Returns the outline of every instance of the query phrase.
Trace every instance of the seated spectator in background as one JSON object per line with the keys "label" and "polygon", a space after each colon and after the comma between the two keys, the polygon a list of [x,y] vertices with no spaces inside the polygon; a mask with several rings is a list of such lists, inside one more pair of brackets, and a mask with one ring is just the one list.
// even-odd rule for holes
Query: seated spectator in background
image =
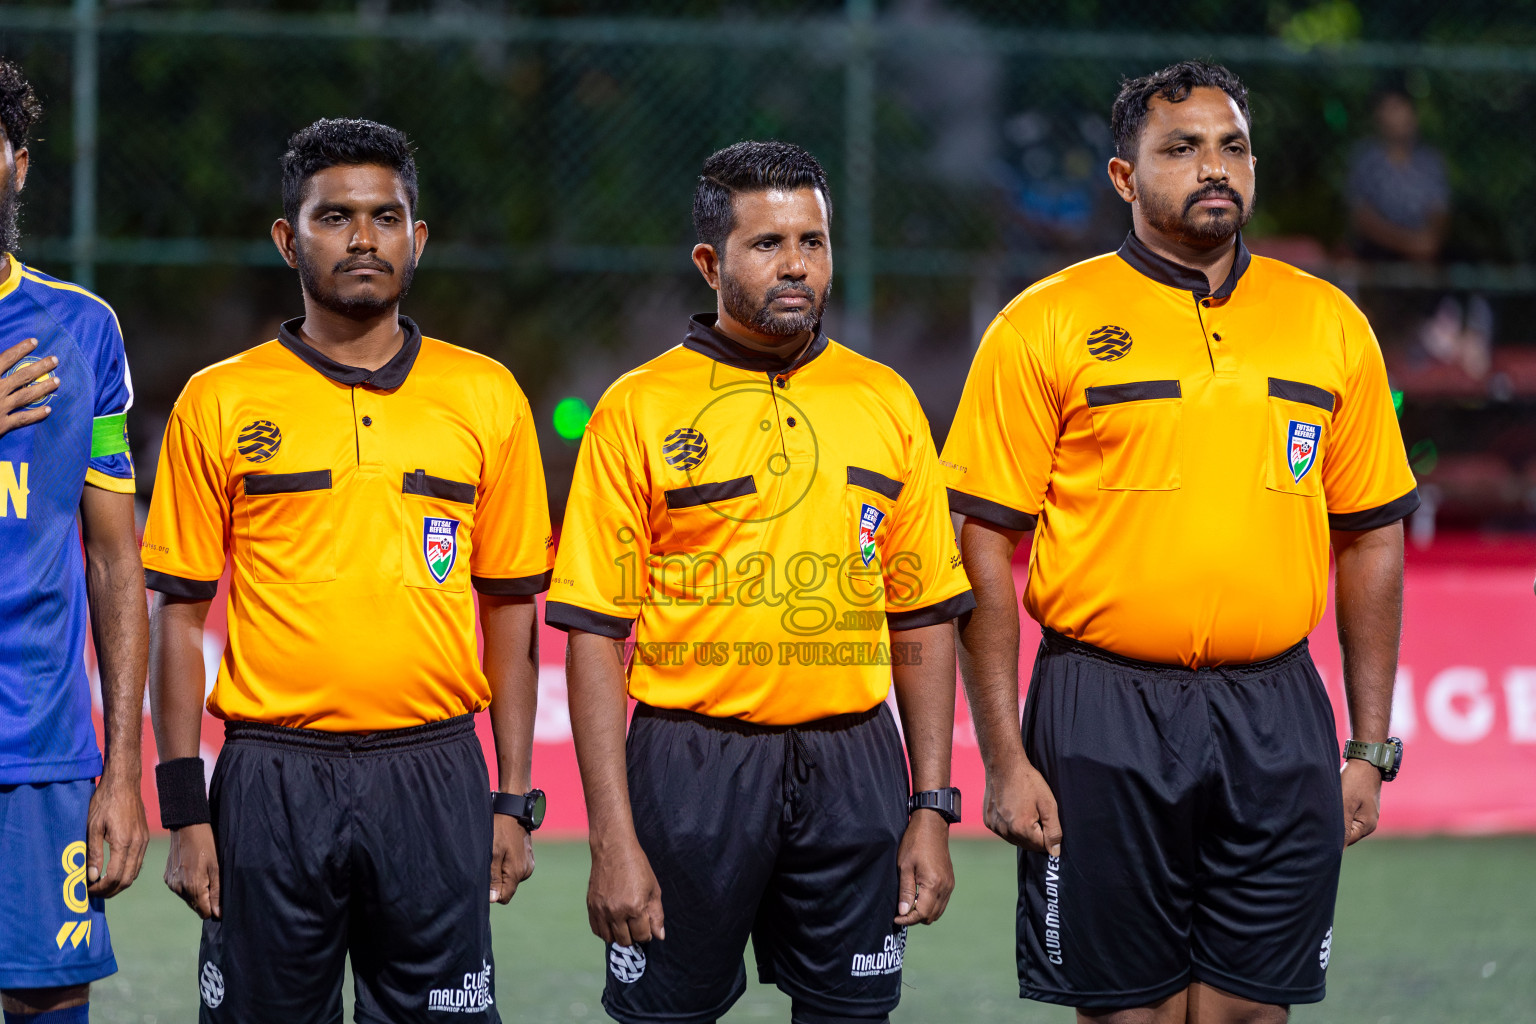
{"label": "seated spectator in background", "polygon": [[[1364,259],[1432,263],[1439,257],[1447,230],[1450,192],[1444,159],[1435,148],[1419,140],[1417,114],[1411,99],[1401,91],[1382,92],[1375,105],[1376,137],[1359,143],[1351,156],[1347,183],[1356,252]],[[1436,300],[1432,313],[1414,312],[1414,318],[1425,317],[1414,327],[1403,330],[1418,343],[1409,354],[1411,362],[1431,361],[1460,367],[1473,381],[1485,378],[1490,368],[1493,316],[1489,303],[1480,296],[1471,296],[1465,305],[1455,296],[1445,295]],[[1394,316],[1383,317],[1384,334],[1391,335]],[[1416,307],[1418,303],[1399,304],[1399,313]]]}
{"label": "seated spectator in background", "polygon": [[1351,156],[1347,182],[1356,249],[1361,258],[1433,262],[1439,255],[1447,227],[1450,192],[1444,160],[1438,151],[1418,139],[1418,119],[1412,100],[1402,92],[1388,91],[1379,96],[1375,110],[1377,137],[1359,143]]}

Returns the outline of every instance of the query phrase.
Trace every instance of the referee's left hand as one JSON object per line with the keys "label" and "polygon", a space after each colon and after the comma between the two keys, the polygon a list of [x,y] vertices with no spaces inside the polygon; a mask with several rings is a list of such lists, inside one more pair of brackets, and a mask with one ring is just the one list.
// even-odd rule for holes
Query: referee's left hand
{"label": "referee's left hand", "polygon": [[1361,759],[1351,759],[1346,761],[1341,773],[1341,785],[1343,800],[1345,835],[1345,847],[1349,846],[1371,834],[1377,827],[1380,809],[1381,774],[1376,767]]}
{"label": "referee's left hand", "polygon": [[530,833],[513,817],[503,814],[493,814],[493,845],[491,862],[489,900],[504,905],[511,901],[520,883],[532,875],[535,865]]}
{"label": "referee's left hand", "polygon": [[948,847],[948,825],[938,813],[932,810],[918,809],[912,813],[901,842],[898,855],[899,879],[898,915],[894,920],[898,925],[932,924],[943,914],[954,888],[954,874]]}

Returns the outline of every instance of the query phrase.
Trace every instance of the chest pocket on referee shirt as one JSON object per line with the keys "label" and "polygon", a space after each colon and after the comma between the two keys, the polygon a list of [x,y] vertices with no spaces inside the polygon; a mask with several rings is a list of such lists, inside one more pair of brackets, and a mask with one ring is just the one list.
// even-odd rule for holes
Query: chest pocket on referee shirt
{"label": "chest pocket on referee shirt", "polygon": [[253,578],[258,582],[293,584],[324,582],[336,579],[336,541],[331,470],[276,474],[248,474],[242,479],[246,510],[246,536]]}
{"label": "chest pocket on referee shirt", "polygon": [[1182,423],[1182,390],[1178,380],[1155,380],[1087,388],[1085,393],[1091,416],[1093,431],[1101,453],[1100,490],[1172,490],[1181,487]]}
{"label": "chest pocket on referee shirt", "polygon": [[1315,498],[1322,493],[1322,463],[1335,404],[1335,395],[1323,388],[1306,383],[1275,378],[1268,378],[1268,430],[1266,434],[1266,487],[1271,490]]}
{"label": "chest pocket on referee shirt", "polygon": [[404,474],[402,486],[402,553],[403,581],[407,586],[453,593],[463,592],[468,587],[470,543],[477,489],[475,485],[434,476],[419,469]]}
{"label": "chest pocket on referee shirt", "polygon": [[685,604],[729,602],[728,591],[720,588],[755,578],[761,573],[738,574],[738,569],[730,565],[739,535],[757,521],[761,507],[755,478],[751,475],[722,481],[704,482],[663,491],[670,536],[664,541],[665,551],[654,570],[661,592],[670,599]]}

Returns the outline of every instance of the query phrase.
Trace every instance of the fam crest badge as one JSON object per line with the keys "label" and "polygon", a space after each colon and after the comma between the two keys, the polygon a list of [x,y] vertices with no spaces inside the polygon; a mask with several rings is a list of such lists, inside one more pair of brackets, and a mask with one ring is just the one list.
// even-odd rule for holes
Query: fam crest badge
{"label": "fam crest badge", "polygon": [[1290,420],[1288,429],[1287,448],[1288,465],[1294,481],[1298,483],[1304,478],[1314,465],[1321,426],[1300,421]]}
{"label": "fam crest badge", "polygon": [[457,531],[461,523],[455,519],[436,517],[425,517],[423,531],[423,551],[427,568],[437,583],[443,583],[456,563],[457,549]]}
{"label": "fam crest badge", "polygon": [[860,552],[864,566],[868,566],[876,555],[875,535],[885,516],[883,512],[866,503],[862,505],[858,537]]}

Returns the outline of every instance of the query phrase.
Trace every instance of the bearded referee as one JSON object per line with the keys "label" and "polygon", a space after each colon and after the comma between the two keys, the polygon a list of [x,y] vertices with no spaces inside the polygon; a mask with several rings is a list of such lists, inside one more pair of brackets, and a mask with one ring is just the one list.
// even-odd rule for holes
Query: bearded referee
{"label": "bearded referee", "polygon": [[[1402,745],[1387,735],[1401,619],[1403,520],[1418,505],[1377,343],[1364,317],[1337,288],[1281,263],[1250,255],[1238,232],[1252,212],[1255,176],[1246,88],[1224,67],[1187,61],[1125,83],[1113,107],[1112,185],[1131,206],[1133,230],[1119,251],[1068,268],[1019,294],[990,325],[977,354],[942,459],[977,609],[961,623],[961,665],[987,771],[986,824],[1019,847],[1018,958],[1022,996],[1075,1007],[1081,1020],[1112,1022],[1283,1022],[1289,1005],[1323,999],[1342,849],[1376,828],[1381,783],[1397,773]],[[1337,614],[1351,729],[1342,775],[1333,712],[1306,645],[1327,603],[1330,548],[1337,567]],[[1034,532],[1024,604],[1043,632],[1020,728],[1017,677],[1019,622],[1010,561],[1017,544]]]}
{"label": "bearded referee", "polygon": [[[320,120],[294,135],[282,160],[283,210],[271,236],[301,283],[305,315],[283,323],[278,338],[198,373],[182,392],[167,427],[143,549],[149,587],[155,590],[150,679],[163,825],[173,831],[166,883],[203,918],[198,980],[203,1022],[331,1023],[341,1020],[343,965],[350,956],[359,1022],[497,1021],[487,900],[505,903],[534,867],[529,834],[540,822],[543,798],[529,780],[536,687],[534,595],[547,587],[551,545],[544,482],[529,404],[510,373],[491,359],[425,336],[399,309],[427,240],[411,147],[400,131],[366,120]],[[228,642],[206,707],[225,722],[225,742],[205,796],[199,736],[204,700],[202,626],[226,563],[231,571]],[[488,706],[495,734],[500,791],[493,795],[473,722]],[[483,665],[476,660],[476,595],[485,644]]]}
{"label": "bearded referee", "polygon": [[[608,943],[605,1009],[624,1024],[708,1024],[726,1013],[747,984],[742,954],[751,935],[759,978],[789,994],[795,1024],[876,1024],[898,1004],[907,926],[938,919],[954,886],[946,832],[961,810],[949,778],[954,703],[953,618],[974,606],[955,548],[928,424],[910,388],[894,372],[827,339],[821,319],[832,279],[831,198],[825,174],[811,153],[780,142],[743,142],[709,156],[695,191],[693,260],[718,297],[716,311],[691,318],[679,344],[615,382],[596,406],[578,458],[546,618],[569,632],[568,679],[572,725],[589,812],[592,861],[587,910],[593,931]],[[907,749],[884,700],[894,683]],[[634,632],[627,667],[615,646]],[[626,693],[637,701],[626,744]]]}

